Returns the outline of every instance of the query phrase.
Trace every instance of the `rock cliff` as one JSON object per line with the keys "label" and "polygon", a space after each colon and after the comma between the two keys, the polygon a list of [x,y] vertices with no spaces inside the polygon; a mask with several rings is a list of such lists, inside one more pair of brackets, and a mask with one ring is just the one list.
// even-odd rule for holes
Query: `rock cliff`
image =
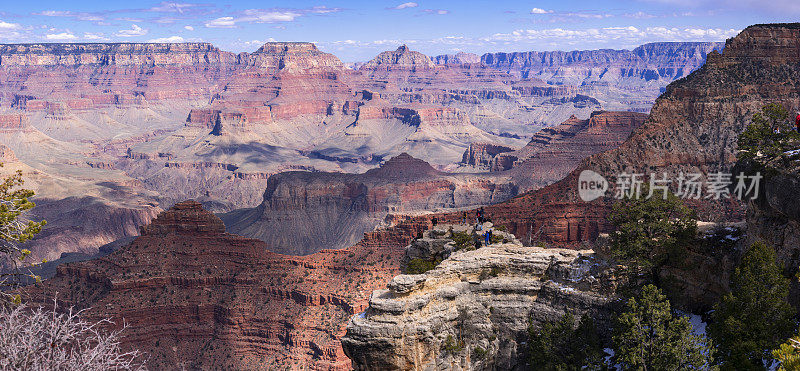
{"label": "rock cliff", "polygon": [[[598,233],[608,230],[606,216],[613,200],[611,191],[602,199],[587,203],[580,200],[577,194],[577,181],[580,170],[589,169],[604,175],[612,185],[621,172],[667,173],[674,179],[678,172],[699,172],[706,175],[715,171],[730,171],[735,158],[737,136],[747,127],[753,114],[767,103],[777,103],[792,108],[800,106],[800,65],[796,62],[800,47],[800,28],[790,25],[752,25],[726,43],[723,53],[711,52],[705,65],[688,76],[669,85],[653,107],[647,120],[618,148],[587,158],[565,179],[545,188],[525,194],[505,203],[487,208],[496,221],[502,220],[524,243],[540,238],[557,243],[575,244],[581,241],[594,239]],[[736,202],[706,202],[692,203],[704,220],[735,219],[742,217],[742,205]]]}
{"label": "rock cliff", "polygon": [[[121,228],[105,227],[95,233],[77,228],[67,219],[51,224],[49,238],[30,246],[52,259],[64,251],[93,250],[112,239],[128,236],[158,211],[186,198],[195,198],[217,213],[259,206],[269,177],[285,171],[363,173],[389,158],[406,152],[442,170],[455,170],[472,142],[520,149],[542,127],[555,125],[574,115],[583,118],[604,107],[639,108],[650,105],[620,94],[594,94],[607,86],[592,87],[590,92],[571,84],[557,85],[532,78],[521,81],[519,75],[476,62],[474,56],[459,54],[439,66],[426,56],[405,47],[383,53],[362,70],[347,69],[335,56],[321,51],[310,43],[269,42],[252,53],[231,54],[206,43],[164,44],[130,43],[86,44],[20,44],[0,46],[0,139],[26,167],[36,194],[66,208],[62,215],[74,214],[72,197],[81,189],[110,208],[130,215]],[[476,188],[483,198],[495,182],[480,178],[458,189]],[[366,228],[358,227],[333,245],[346,246]],[[666,78],[651,83],[656,90],[664,86]],[[647,53],[654,55],[668,50],[655,48]],[[86,245],[66,247],[81,240]],[[461,206],[460,200],[445,204]],[[675,58],[677,65],[688,59]]]}
{"label": "rock cliff", "polygon": [[127,323],[123,339],[124,349],[136,348],[147,353],[150,367],[168,369],[292,369],[299,366],[317,370],[346,370],[350,364],[339,343],[348,319],[366,308],[368,293],[385,285],[389,278],[399,273],[398,266],[404,247],[422,226],[411,223],[398,223],[395,227],[366,234],[360,244],[341,250],[326,250],[307,257],[291,257],[270,252],[263,242],[225,233],[222,222],[195,202],[186,200],[159,215],[133,242],[106,256],[93,260],[59,265],[55,277],[23,290],[27,301],[48,305],[56,294],[61,307],[87,308],[88,319],[111,318],[118,328]]}
{"label": "rock cliff", "polygon": [[670,81],[687,75],[704,64],[706,55],[713,51],[721,51],[724,44],[707,42],[660,42],[642,45],[632,50],[613,50],[609,49],[565,52],[561,51],[500,53],[488,53],[481,56],[481,63],[501,69],[520,73],[524,78],[537,77],[547,81],[574,84],[579,81],[594,82],[606,80],[613,81],[625,77],[646,80],[666,79]]}
{"label": "rock cliff", "polygon": [[411,51],[406,45],[402,45],[394,51],[387,51],[381,53],[373,59],[363,65],[358,69],[363,70],[392,69],[398,69],[421,70],[434,68],[435,64],[430,58],[423,54],[415,51]]}
{"label": "rock cliff", "polygon": [[238,210],[222,215],[229,232],[267,241],[272,251],[289,254],[307,255],[326,248],[342,248],[356,243],[365,232],[372,230],[391,213],[410,213],[466,207],[500,202],[517,194],[516,188],[507,177],[482,174],[450,174],[437,171],[425,162],[405,154],[401,154],[387,161],[380,167],[360,174],[291,172],[275,175],[269,179],[262,204],[255,208]]}
{"label": "rock cliff", "polygon": [[[395,276],[388,285],[388,289],[377,290],[370,296],[370,304],[365,312],[353,317],[342,340],[345,353],[350,357],[356,370],[399,370],[418,369],[455,370],[490,369],[524,369],[529,320],[535,326],[559,319],[565,312],[578,316],[591,315],[601,321],[610,319],[610,305],[615,297],[609,293],[611,281],[608,272],[590,251],[582,251],[525,247],[513,240],[507,243],[498,243],[471,251],[457,251],[432,270],[422,274]],[[445,236],[448,225],[436,229]]]}

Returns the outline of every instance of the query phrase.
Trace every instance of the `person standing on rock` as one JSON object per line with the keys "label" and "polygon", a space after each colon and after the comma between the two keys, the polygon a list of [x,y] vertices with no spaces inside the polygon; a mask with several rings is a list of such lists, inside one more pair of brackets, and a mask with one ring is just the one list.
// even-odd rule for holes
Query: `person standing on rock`
{"label": "person standing on rock", "polygon": [[800,111],[798,111],[795,120],[796,129],[799,134],[800,132]]}

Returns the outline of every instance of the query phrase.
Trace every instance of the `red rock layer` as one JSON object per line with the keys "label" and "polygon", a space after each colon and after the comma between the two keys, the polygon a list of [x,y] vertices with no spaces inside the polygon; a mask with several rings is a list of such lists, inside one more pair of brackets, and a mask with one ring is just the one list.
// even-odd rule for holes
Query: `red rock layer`
{"label": "red rock layer", "polygon": [[514,151],[511,148],[489,143],[471,143],[467,150],[465,152],[462,158],[462,163],[477,166],[491,166],[495,156],[502,153]]}
{"label": "red rock layer", "polygon": [[347,321],[366,307],[369,293],[384,286],[389,279],[398,273],[398,266],[404,247],[422,226],[410,221],[401,222],[395,227],[365,234],[363,240],[355,246],[341,250],[327,250],[305,257],[290,257],[269,252],[263,242],[224,233],[222,222],[194,201],[177,203],[142,230],[144,234],[129,245],[103,258],[59,266],[57,276],[27,290],[26,296],[34,302],[46,303],[57,293],[61,305],[88,308],[87,315],[91,318],[111,317],[119,327],[124,321],[129,327],[125,330],[124,347],[139,349],[148,353],[150,367],[157,369],[267,369],[300,368],[320,370],[347,370],[350,366],[338,339],[344,334]]}
{"label": "red rock layer", "polygon": [[[658,173],[666,172],[673,180],[679,171],[709,173],[716,171],[729,171],[735,160],[736,138],[748,125],[753,114],[767,103],[779,103],[790,109],[800,107],[800,66],[797,62],[800,55],[800,24],[752,25],[728,41],[723,54],[711,53],[706,64],[686,78],[673,83],[657,101],[645,123],[640,127],[618,148],[587,158],[565,179],[547,187],[524,194],[506,202],[487,207],[486,211],[495,222],[505,225],[525,243],[540,240],[556,244],[574,245],[596,238],[597,234],[609,230],[607,216],[614,199],[609,191],[607,197],[586,203],[577,196],[577,181],[580,170],[589,169],[604,175],[613,187],[617,175],[623,172]],[[741,204],[733,200],[721,202],[702,200],[689,204],[699,211],[699,216],[706,220],[735,219],[741,217]],[[461,215],[452,215],[443,218],[457,219]]]}
{"label": "red rock layer", "polygon": [[270,249],[277,252],[303,255],[313,253],[325,248],[349,246],[357,242],[364,232],[372,230],[385,218],[387,214],[462,207],[498,202],[516,195],[517,189],[507,178],[484,174],[450,174],[437,171],[426,162],[402,153],[387,161],[380,167],[361,174],[351,174],[316,172],[290,172],[274,175],[268,183],[262,203],[255,208],[235,210],[222,216],[230,232],[255,238],[270,242]]}

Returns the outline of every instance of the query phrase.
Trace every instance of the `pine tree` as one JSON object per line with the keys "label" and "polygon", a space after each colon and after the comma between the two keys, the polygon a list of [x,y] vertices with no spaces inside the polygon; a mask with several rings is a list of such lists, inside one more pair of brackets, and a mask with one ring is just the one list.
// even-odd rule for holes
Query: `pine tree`
{"label": "pine tree", "polygon": [[800,370],[800,334],[786,341],[785,343],[781,344],[779,348],[772,351],[772,354],[775,359],[780,362],[779,371],[796,371]]}
{"label": "pine tree", "polygon": [[596,370],[601,369],[603,360],[603,353],[600,339],[593,321],[588,315],[584,315],[577,325],[573,314],[567,313],[557,322],[544,323],[539,330],[529,325],[529,363],[532,368],[539,370],[557,370],[561,371],[574,370]]}
{"label": "pine tree", "polygon": [[[18,188],[24,184],[21,171],[17,171],[14,175],[5,178],[0,184],[0,267],[11,267],[10,273],[0,273],[0,287],[13,287],[19,285],[19,278],[25,274],[20,271],[21,266],[25,265],[27,257],[32,253],[28,250],[21,248],[17,245],[26,242],[35,236],[47,222],[43,221],[39,222],[24,220],[24,213],[36,206],[29,199],[34,195],[34,191]],[[13,295],[6,292],[0,291],[0,305],[5,304],[9,301],[19,303],[20,299],[18,295]],[[38,277],[27,274],[38,281]]]}
{"label": "pine tree", "polygon": [[796,326],[794,319],[795,311],[787,301],[789,289],[789,280],[782,276],[780,268],[777,263],[774,248],[762,242],[755,242],[745,253],[731,280],[731,292],[724,296],[717,305],[712,315],[712,322],[709,326],[709,334],[718,346],[720,360],[724,369],[763,369],[763,360],[771,360],[771,350],[778,348],[783,341],[791,336]]}
{"label": "pine tree", "polygon": [[620,315],[613,339],[616,347],[615,361],[625,369],[644,370],[673,370],[706,369],[711,367],[712,359],[712,350],[706,337],[693,334],[691,324],[687,317],[673,315],[669,301],[655,285],[646,285],[639,296],[628,301],[625,312]]}
{"label": "pine tree", "polygon": [[637,275],[643,275],[645,279],[654,280],[657,276],[657,271],[669,260],[670,254],[675,254],[682,250],[695,238],[697,229],[694,212],[683,204],[681,200],[672,193],[668,193],[666,199],[658,192],[654,192],[653,197],[648,198],[630,199],[614,204],[610,218],[611,224],[615,226],[615,231],[611,235],[611,250],[614,257],[628,268],[631,273]]}

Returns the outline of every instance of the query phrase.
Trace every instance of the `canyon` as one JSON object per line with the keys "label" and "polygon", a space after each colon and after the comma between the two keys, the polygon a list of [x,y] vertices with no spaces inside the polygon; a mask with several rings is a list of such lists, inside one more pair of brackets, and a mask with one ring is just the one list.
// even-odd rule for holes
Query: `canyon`
{"label": "canyon", "polygon": [[[601,235],[612,230],[607,219],[615,198],[609,194],[588,203],[577,196],[579,173],[588,169],[604,175],[613,184],[622,171],[664,173],[730,171],[734,170],[737,136],[749,125],[753,114],[769,103],[776,103],[793,110],[800,106],[800,79],[800,28],[796,24],[752,25],[728,41],[722,54],[711,52],[705,65],[682,80],[670,84],[656,102],[646,121],[619,147],[587,158],[563,180],[504,202],[482,208],[487,216],[521,241],[513,249],[531,246],[531,251],[509,264],[507,259],[517,250],[509,251],[505,244],[451,255],[432,270],[420,275],[396,276],[385,289],[374,291],[364,315],[351,320],[342,342],[356,369],[404,369],[410,367],[445,369],[492,369],[496,367],[519,367],[523,351],[504,351],[517,348],[514,335],[523,332],[523,325],[489,310],[497,303],[512,307],[534,323],[542,317],[555,314],[547,320],[557,319],[564,302],[579,315],[598,311],[587,304],[585,291],[569,286],[561,297],[547,292],[543,298],[533,293],[538,288],[557,286],[559,275],[540,273],[516,274],[517,270],[525,270],[538,252],[561,255],[549,260],[553,265],[568,255],[555,248],[537,249],[542,245],[568,247],[571,251],[593,247]],[[750,242],[764,239],[776,248],[779,261],[790,275],[797,271],[797,206],[790,199],[799,186],[794,157],[791,168],[768,178],[757,199],[748,201],[744,216],[744,201],[690,200],[686,203],[697,210],[701,220],[722,221],[746,219],[746,239],[735,251],[699,251],[689,248],[683,262],[685,268],[672,268],[658,273],[680,292],[677,307],[706,310],[728,290],[727,279],[735,266],[736,253]],[[464,333],[460,311],[477,314],[474,326]],[[431,216],[443,223],[458,223],[462,213],[444,213]],[[518,279],[537,280],[525,286],[531,291],[520,290],[514,284]],[[588,291],[606,300],[614,298],[599,287]],[[579,283],[588,270],[573,269]],[[481,276],[479,272],[494,269],[495,274]],[[493,333],[505,333],[502,343]],[[559,298],[541,308],[539,303]],[[453,346],[452,338],[464,341]]]}
{"label": "canyon", "polygon": [[[771,40],[799,40],[795,31],[765,26],[748,28],[724,46],[705,43],[650,45],[609,58],[599,51],[579,64],[550,56],[547,69],[530,62],[506,63],[498,56],[428,57],[403,45],[353,69],[309,43],[268,43],[253,53],[229,54],[206,44],[94,44],[7,46],[0,58],[3,157],[11,168],[20,168],[39,195],[40,217],[53,219],[56,228],[31,245],[37,257],[57,257],[65,251],[93,252],[118,238],[128,238],[96,259],[58,265],[52,278],[22,289],[26,301],[46,305],[57,292],[60,307],[85,308],[89,319],[112,318],[118,330],[125,323],[123,347],[147,352],[153,364],[170,368],[210,369],[305,368],[323,370],[405,368],[412,364],[455,369],[520,366],[528,314],[542,324],[568,312],[579,315],[608,313],[613,280],[591,250],[582,249],[608,229],[606,219],[611,197],[583,203],[575,192],[579,171],[590,168],[610,178],[618,170],[710,170],[733,163],[729,146],[764,99],[756,94],[763,85],[796,99],[796,86],[769,78],[772,66],[746,54],[772,51]],[[476,206],[483,206],[495,225],[507,229],[501,243],[471,251],[453,252],[436,268],[421,275],[401,275],[412,241],[433,236],[435,217],[441,233],[460,225],[465,212],[470,221]],[[441,350],[448,334],[455,336],[462,312],[474,314],[477,326],[465,339],[471,345],[449,353]],[[712,203],[696,205],[702,210],[737,209],[737,205]],[[73,228],[75,220],[97,224],[92,232]],[[702,64],[705,50],[711,51],[707,64],[689,76],[684,75]],[[744,88],[734,74],[753,73]],[[649,114],[647,102],[664,89]],[[598,70],[610,79],[592,83]],[[57,90],[50,81],[75,88]],[[486,352],[480,360],[475,345]]]}
{"label": "canyon", "polygon": [[[57,259],[62,252],[96,252],[98,248],[119,238],[136,236],[137,227],[150,221],[157,213],[184,199],[196,199],[215,213],[260,207],[271,177],[284,172],[337,173],[361,174],[404,152],[428,163],[436,170],[448,173],[482,173],[488,170],[460,162],[473,143],[520,150],[543,128],[557,126],[575,116],[579,121],[602,109],[647,111],[649,97],[635,104],[617,90],[662,89],[671,79],[682,76],[672,68],[693,69],[709,48],[720,48],[717,44],[693,43],[645,46],[636,58],[594,58],[591,63],[576,64],[566,59],[554,59],[549,65],[553,74],[562,63],[561,75],[574,72],[572,79],[557,81],[543,74],[524,76],[516,68],[487,57],[466,55],[430,57],[403,46],[383,53],[353,69],[309,42],[268,42],[254,52],[233,54],[206,43],[155,44],[118,43],[78,44],[10,44],[0,46],[0,142],[15,154],[15,162],[0,171],[22,169],[41,207],[33,217],[51,220],[45,233],[28,245],[36,259]],[[598,84],[589,91],[582,88],[589,70],[623,68],[627,60],[630,68],[662,70],[657,79],[644,72],[617,77],[618,86]],[[535,179],[496,173],[502,186],[513,183],[522,192],[554,182],[562,172],[537,171]],[[360,234],[376,226],[377,213],[338,239],[324,231],[328,245],[319,244],[306,252],[352,244]],[[464,180],[463,187],[477,186],[476,193],[495,182],[482,175],[451,175]],[[504,191],[504,195],[434,206],[459,207],[498,202],[517,194]],[[275,233],[267,243],[288,251],[300,251],[291,239]],[[84,213],[95,227],[83,230],[71,220]],[[596,138],[601,145],[615,145],[624,130],[608,138]],[[95,216],[117,214],[114,224]],[[400,202],[384,208],[410,210]],[[595,150],[575,154],[574,159],[590,154]],[[274,180],[282,183],[292,176],[280,176]],[[631,51],[615,51],[627,56]]]}
{"label": "canyon", "polygon": [[226,233],[222,221],[193,200],[179,203],[159,215],[143,228],[141,236],[110,254],[94,260],[59,265],[54,277],[40,284],[22,289],[27,302],[51,305],[55,291],[60,306],[87,310],[85,314],[88,319],[111,318],[115,324],[111,329],[124,329],[124,347],[140,349],[148,354],[148,364],[161,368],[216,369],[273,369],[307,365],[313,369],[346,370],[351,366],[339,343],[348,319],[366,307],[369,292],[380,287],[392,276],[398,273],[402,248],[422,226],[411,223],[400,223],[393,229],[366,234],[361,242],[347,249],[327,250],[301,258],[272,253],[263,242]]}

